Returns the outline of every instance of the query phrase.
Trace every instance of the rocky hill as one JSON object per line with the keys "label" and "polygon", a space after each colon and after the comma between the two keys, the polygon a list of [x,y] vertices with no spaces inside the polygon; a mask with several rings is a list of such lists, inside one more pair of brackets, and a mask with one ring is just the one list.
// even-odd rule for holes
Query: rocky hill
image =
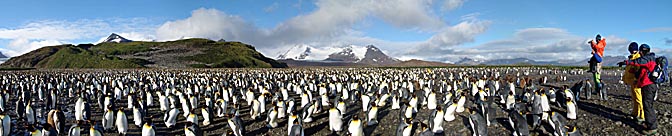
{"label": "rocky hill", "polygon": [[378,65],[382,65],[398,63],[400,62],[399,60],[388,56],[381,51],[381,50],[376,47],[372,45],[368,45],[367,48],[367,50],[365,54],[365,57],[361,59],[358,63],[369,64]]}
{"label": "rocky hill", "polygon": [[239,42],[218,42],[206,39],[186,39],[182,40],[163,42],[143,42],[139,41],[119,42],[103,42],[96,45],[91,44],[69,45],[61,45],[44,47],[10,59],[0,65],[0,67],[23,68],[141,68],[145,67],[160,68],[236,68],[244,67],[277,68],[287,67],[286,63],[282,63],[266,57],[257,51],[253,46]]}

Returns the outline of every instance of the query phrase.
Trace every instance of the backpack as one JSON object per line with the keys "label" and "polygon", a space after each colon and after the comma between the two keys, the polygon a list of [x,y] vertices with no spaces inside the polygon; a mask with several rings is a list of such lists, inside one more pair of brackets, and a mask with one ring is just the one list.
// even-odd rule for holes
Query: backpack
{"label": "backpack", "polygon": [[650,80],[656,84],[664,83],[669,81],[668,70],[667,71],[668,65],[668,61],[666,57],[664,56],[660,56],[655,59],[655,62],[656,64],[653,70],[653,71],[650,72],[649,75]]}

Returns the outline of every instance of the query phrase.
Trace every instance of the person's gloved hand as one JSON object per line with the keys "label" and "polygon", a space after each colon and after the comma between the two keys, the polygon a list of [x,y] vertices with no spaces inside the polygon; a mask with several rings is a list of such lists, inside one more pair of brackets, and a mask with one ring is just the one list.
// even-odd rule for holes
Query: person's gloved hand
{"label": "person's gloved hand", "polygon": [[626,61],[622,61],[622,62],[617,63],[619,67],[623,67],[621,66],[626,65]]}

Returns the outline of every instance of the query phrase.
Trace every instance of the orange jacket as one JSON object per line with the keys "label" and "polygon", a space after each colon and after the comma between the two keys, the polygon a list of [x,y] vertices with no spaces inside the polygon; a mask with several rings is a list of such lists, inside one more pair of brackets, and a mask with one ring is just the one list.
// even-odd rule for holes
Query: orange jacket
{"label": "orange jacket", "polygon": [[598,42],[596,44],[596,41],[591,42],[591,48],[594,50],[592,51],[596,51],[600,57],[603,57],[604,48],[606,47],[606,40],[607,39],[603,38]]}

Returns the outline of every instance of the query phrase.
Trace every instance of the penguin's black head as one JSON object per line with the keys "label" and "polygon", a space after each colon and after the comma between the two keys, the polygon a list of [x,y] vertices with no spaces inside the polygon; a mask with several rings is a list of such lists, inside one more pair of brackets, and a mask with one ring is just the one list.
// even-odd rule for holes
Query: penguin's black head
{"label": "penguin's black head", "polygon": [[47,123],[42,123],[44,124],[41,124],[43,129],[47,130],[51,129],[52,126],[51,125]]}
{"label": "penguin's black head", "polygon": [[234,131],[228,130],[227,129],[226,135],[229,136],[235,136],[233,132]]}
{"label": "penguin's black head", "polygon": [[428,125],[424,123],[421,122],[420,124],[421,126],[421,130],[423,130],[423,131],[427,129],[428,129]]}
{"label": "penguin's black head", "polygon": [[186,123],[185,121],[185,126],[184,127],[186,128],[192,126],[193,123],[189,121],[187,121]]}

